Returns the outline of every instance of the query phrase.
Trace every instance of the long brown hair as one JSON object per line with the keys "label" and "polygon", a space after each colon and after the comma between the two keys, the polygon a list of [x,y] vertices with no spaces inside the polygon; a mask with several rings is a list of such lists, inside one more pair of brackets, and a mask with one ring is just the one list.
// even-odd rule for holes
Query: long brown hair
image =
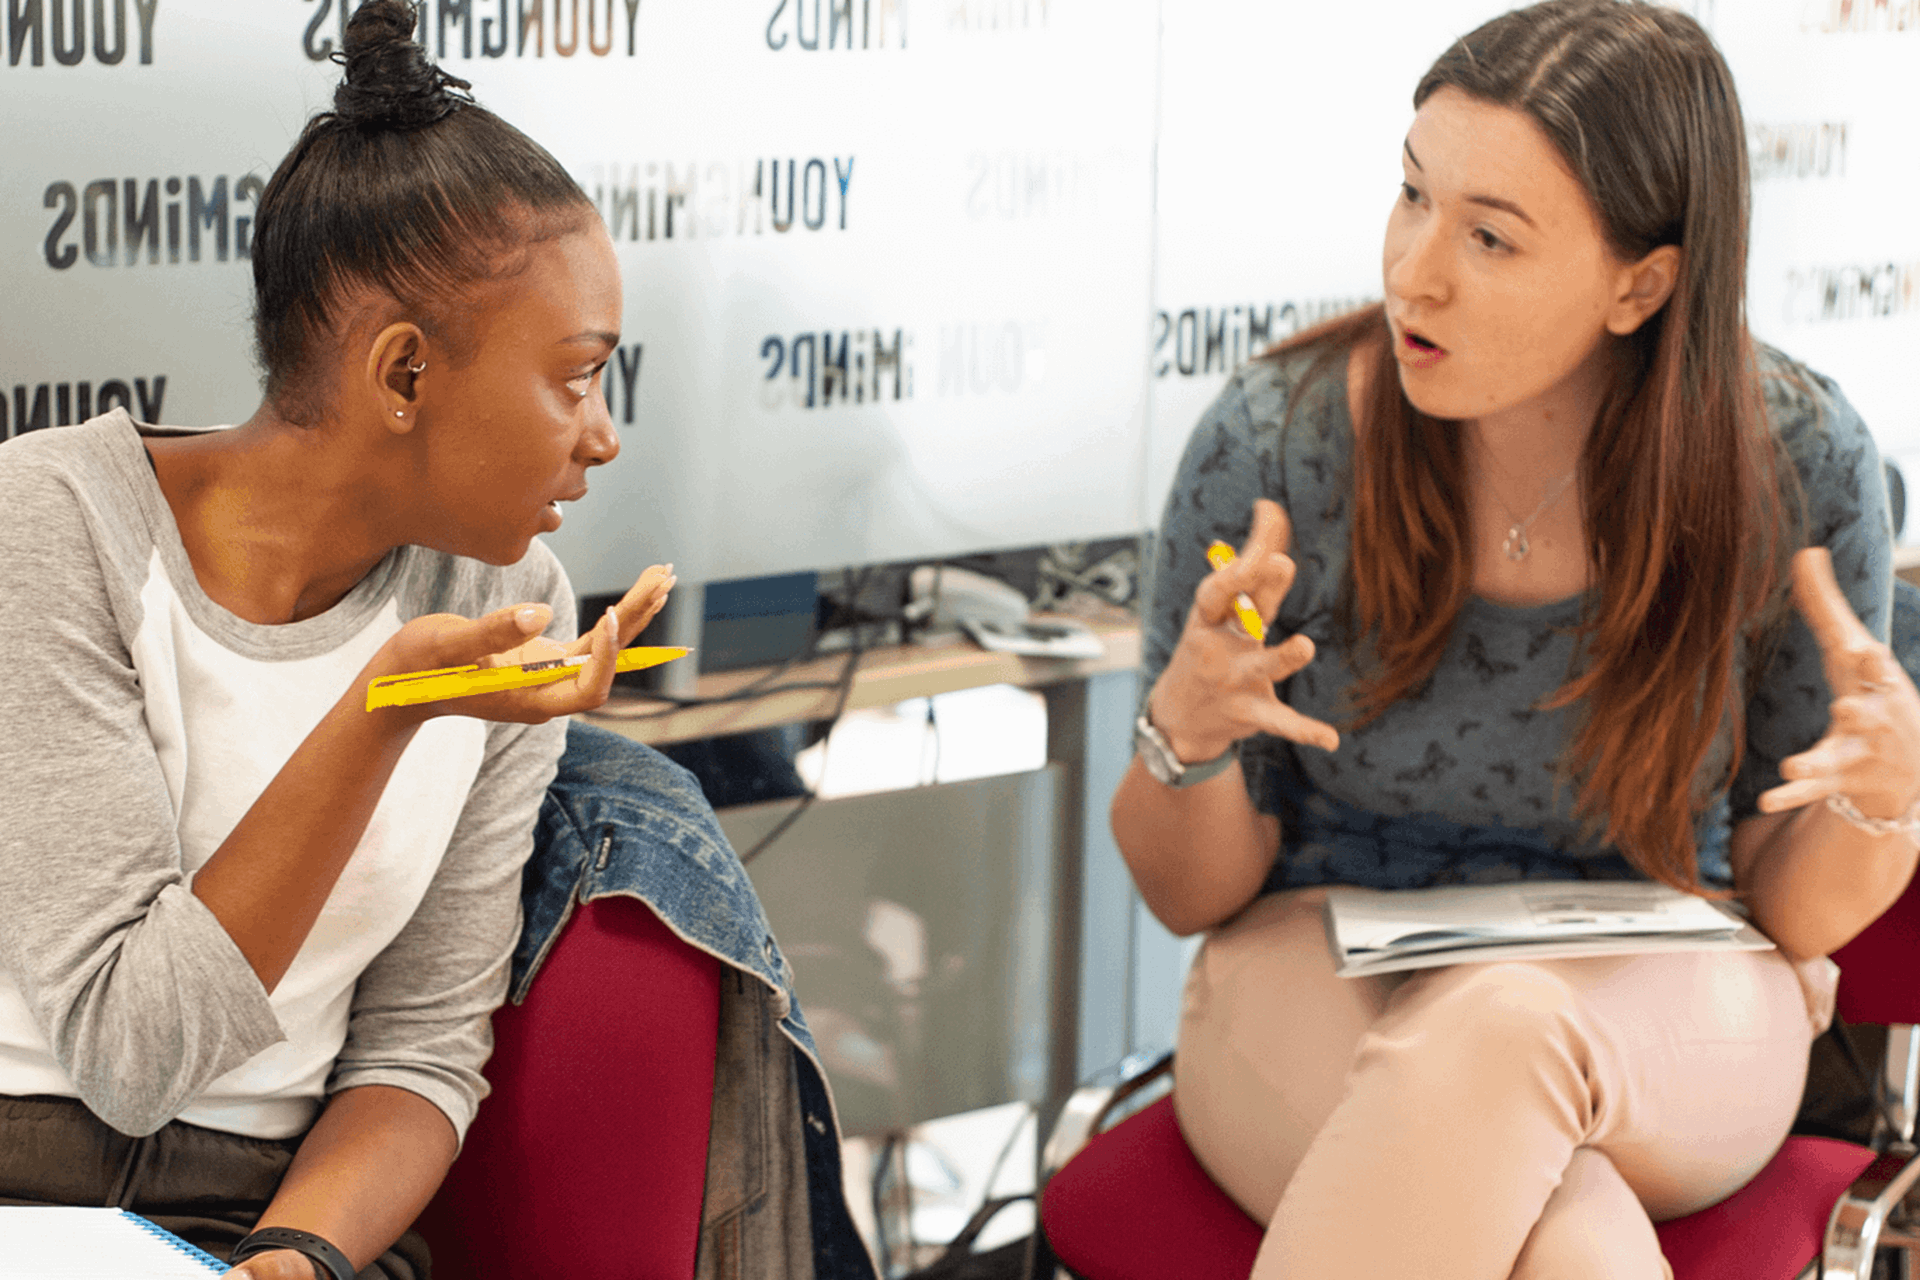
{"label": "long brown hair", "polygon": [[[1443,86],[1525,113],[1546,133],[1585,190],[1617,258],[1632,263],[1663,244],[1681,248],[1680,278],[1667,305],[1622,343],[1621,375],[1604,398],[1580,459],[1587,545],[1599,590],[1580,622],[1577,669],[1546,705],[1582,708],[1565,769],[1579,787],[1576,812],[1649,878],[1698,891],[1693,822],[1713,789],[1737,767],[1744,730],[1735,666],[1737,647],[1779,604],[1790,545],[1779,464],[1768,431],[1744,312],[1749,196],[1745,131],[1730,72],[1707,35],[1689,16],[1632,0],[1550,0],[1494,19],[1448,48],[1418,84],[1415,109]],[[1275,353],[1316,346],[1327,356],[1365,348],[1375,371],[1356,435],[1351,608],[1355,633],[1369,659],[1349,697],[1360,725],[1423,685],[1438,664],[1473,581],[1463,440],[1457,424],[1432,419],[1411,406],[1398,383],[1382,308],[1373,307],[1296,336]],[[1714,749],[1724,731],[1731,751]]]}

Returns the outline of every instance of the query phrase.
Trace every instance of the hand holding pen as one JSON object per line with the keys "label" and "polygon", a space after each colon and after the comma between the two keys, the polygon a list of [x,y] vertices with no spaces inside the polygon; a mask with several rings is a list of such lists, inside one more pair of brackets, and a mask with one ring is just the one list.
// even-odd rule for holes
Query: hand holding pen
{"label": "hand holding pen", "polygon": [[[676,580],[671,566],[655,565],[646,570],[628,593],[589,630],[571,643],[555,641],[541,635],[553,616],[549,605],[531,603],[510,607],[476,620],[445,613],[415,619],[389,640],[365,673],[369,680],[360,689],[369,711],[417,720],[452,714],[492,720],[536,723],[602,705],[608,695],[623,645],[639,633],[662,609]],[[391,691],[420,681],[435,690],[428,696],[390,696]],[[650,654],[660,661],[685,652],[673,649]],[[536,668],[529,680],[522,674],[528,666]],[[437,688],[465,683],[469,688]]]}
{"label": "hand holding pen", "polygon": [[[1250,638],[1264,644],[1267,632],[1264,620],[1247,592],[1240,591],[1233,598],[1234,611],[1243,629]],[[1236,555],[1231,545],[1223,541],[1216,540],[1207,548],[1206,557],[1215,570],[1225,570],[1235,562]]]}
{"label": "hand holding pen", "polygon": [[1268,625],[1294,581],[1290,520],[1278,504],[1264,498],[1254,502],[1252,528],[1240,554],[1209,552],[1214,569],[1199,582],[1182,636],[1148,699],[1149,717],[1185,763],[1212,759],[1241,739],[1261,732],[1329,750],[1337,749],[1340,736],[1332,726],[1301,714],[1281,701],[1274,687],[1308,665],[1315,653],[1312,639],[1299,633],[1271,646],[1264,643]]}

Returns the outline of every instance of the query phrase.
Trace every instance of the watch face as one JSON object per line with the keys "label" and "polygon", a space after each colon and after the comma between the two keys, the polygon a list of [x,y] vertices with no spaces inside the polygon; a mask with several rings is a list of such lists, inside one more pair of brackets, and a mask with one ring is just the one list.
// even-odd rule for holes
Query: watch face
{"label": "watch face", "polygon": [[1184,770],[1164,738],[1142,714],[1136,720],[1134,733],[1137,748],[1144,764],[1151,775],[1164,784],[1173,785],[1179,781]]}

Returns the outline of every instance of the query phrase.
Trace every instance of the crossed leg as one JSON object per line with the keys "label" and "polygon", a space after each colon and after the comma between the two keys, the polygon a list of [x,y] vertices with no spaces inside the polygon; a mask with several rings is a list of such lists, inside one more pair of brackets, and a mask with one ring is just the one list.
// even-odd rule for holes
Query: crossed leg
{"label": "crossed leg", "polygon": [[1250,1215],[1269,1224],[1254,1277],[1420,1275],[1438,1280],[1645,1278],[1663,1275],[1650,1222],[1711,1205],[1753,1176],[1779,1145],[1798,1101],[1811,1027],[1793,970],[1773,953],[1708,953],[1469,965],[1361,980],[1334,978],[1320,919],[1321,892],[1306,889],[1266,898],[1207,940],[1188,979],[1175,1088],[1175,1110],[1200,1162]]}

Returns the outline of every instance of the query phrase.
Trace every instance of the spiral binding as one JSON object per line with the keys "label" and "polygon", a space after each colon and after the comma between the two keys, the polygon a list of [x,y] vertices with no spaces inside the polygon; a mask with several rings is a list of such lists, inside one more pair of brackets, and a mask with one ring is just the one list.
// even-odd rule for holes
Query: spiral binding
{"label": "spiral binding", "polygon": [[217,1274],[226,1271],[226,1265],[212,1255],[145,1218],[121,1208],[118,1212],[135,1226],[196,1261],[206,1264],[212,1273]]}

